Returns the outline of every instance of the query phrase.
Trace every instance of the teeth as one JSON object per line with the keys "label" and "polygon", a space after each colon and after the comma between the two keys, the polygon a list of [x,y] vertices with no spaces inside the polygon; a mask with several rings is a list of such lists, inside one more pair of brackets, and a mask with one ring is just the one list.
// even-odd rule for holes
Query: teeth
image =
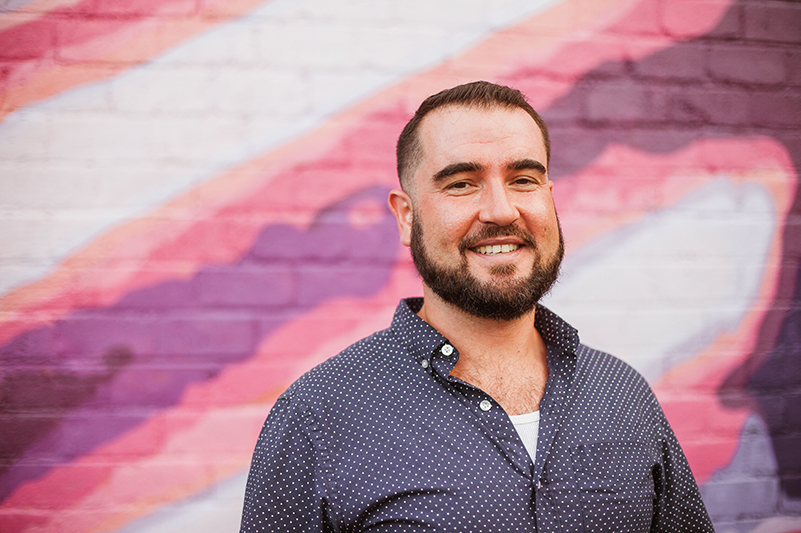
{"label": "teeth", "polygon": [[482,246],[475,249],[476,252],[481,254],[488,255],[493,255],[503,253],[508,253],[517,250],[520,246],[516,244],[504,244],[502,245],[494,245]]}

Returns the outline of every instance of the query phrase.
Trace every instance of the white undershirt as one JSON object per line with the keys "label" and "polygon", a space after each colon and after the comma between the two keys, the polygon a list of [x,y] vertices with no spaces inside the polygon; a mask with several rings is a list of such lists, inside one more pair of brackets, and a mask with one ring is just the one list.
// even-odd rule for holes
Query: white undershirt
{"label": "white undershirt", "polygon": [[535,462],[536,451],[538,436],[540,414],[539,410],[534,412],[518,415],[509,415],[509,416],[523,443],[533,463]]}

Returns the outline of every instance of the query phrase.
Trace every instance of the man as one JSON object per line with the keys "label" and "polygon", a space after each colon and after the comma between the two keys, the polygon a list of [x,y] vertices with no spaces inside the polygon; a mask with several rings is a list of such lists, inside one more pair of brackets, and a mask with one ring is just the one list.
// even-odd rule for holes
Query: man
{"label": "man", "polygon": [[390,192],[389,205],[397,220],[403,245],[409,246],[424,283],[423,298],[402,300],[390,328],[362,340],[303,376],[278,399],[259,438],[249,476],[241,532],[404,531],[500,532],[605,531],[713,531],[687,462],[650,388],[636,372],[616,358],[580,345],[576,331],[537,302],[555,282],[564,247],[548,176],[549,140],[545,124],[517,90],[477,81],[444,91],[425,100],[398,140],[398,171],[402,189]]}

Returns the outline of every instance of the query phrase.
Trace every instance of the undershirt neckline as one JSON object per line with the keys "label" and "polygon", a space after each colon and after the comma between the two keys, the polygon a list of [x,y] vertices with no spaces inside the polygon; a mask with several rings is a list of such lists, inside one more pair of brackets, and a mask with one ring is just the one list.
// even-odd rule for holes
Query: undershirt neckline
{"label": "undershirt neckline", "polygon": [[535,462],[540,416],[540,410],[534,412],[517,415],[508,415],[527,451],[533,463]]}

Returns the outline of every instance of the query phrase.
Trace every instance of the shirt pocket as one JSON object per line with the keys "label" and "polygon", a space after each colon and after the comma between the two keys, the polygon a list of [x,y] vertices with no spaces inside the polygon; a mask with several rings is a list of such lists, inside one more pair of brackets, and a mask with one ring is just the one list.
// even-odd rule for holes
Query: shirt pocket
{"label": "shirt pocket", "polygon": [[578,489],[582,516],[585,531],[595,533],[608,532],[634,532],[649,531],[654,513],[656,498],[653,473],[656,462],[646,446],[632,442],[601,442],[580,445],[570,450],[576,485]]}

